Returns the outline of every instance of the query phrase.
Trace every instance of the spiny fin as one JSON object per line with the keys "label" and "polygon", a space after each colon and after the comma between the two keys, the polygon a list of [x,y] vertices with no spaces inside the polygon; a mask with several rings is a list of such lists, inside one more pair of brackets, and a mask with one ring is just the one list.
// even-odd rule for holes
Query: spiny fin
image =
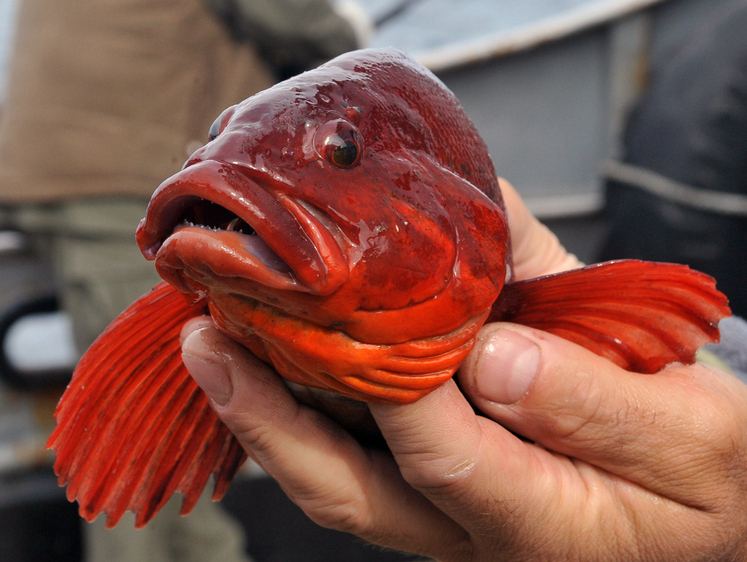
{"label": "spiny fin", "polygon": [[134,303],[115,320],[83,356],[55,412],[57,425],[48,442],[48,447],[56,451],[55,471],[61,485],[67,485],[67,499],[79,502],[81,516],[91,522],[102,512],[107,513],[107,527],[114,527],[128,509],[136,513],[136,528],[144,526],[177,490],[184,495],[181,513],[185,515],[191,511],[212,473],[215,479],[214,500],[221,499],[245,457],[243,449],[210,407],[204,394],[190,377],[180,358],[179,334],[184,322],[207,311],[204,302],[190,305],[183,295],[164,282]]}
{"label": "spiny fin", "polygon": [[574,342],[614,362],[627,370],[642,373],[654,373],[671,362],[694,363],[696,350],[706,343],[719,341],[718,321],[731,314],[726,297],[715,288],[715,279],[683,265],[624,260],[594,265],[553,275],[507,284],[494,306],[488,321],[506,321],[525,325],[549,332]]}

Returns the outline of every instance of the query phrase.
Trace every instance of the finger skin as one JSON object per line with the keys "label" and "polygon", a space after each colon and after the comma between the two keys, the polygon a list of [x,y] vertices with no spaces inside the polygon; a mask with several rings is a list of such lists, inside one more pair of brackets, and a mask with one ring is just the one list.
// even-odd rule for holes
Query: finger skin
{"label": "finger skin", "polygon": [[[747,560],[747,436],[747,390],[734,378],[701,366],[673,366],[654,376],[630,374],[567,341],[520,326],[492,325],[484,327],[477,344],[458,375],[460,388],[452,381],[412,405],[370,405],[393,454],[366,450],[321,414],[298,404],[275,373],[213,328],[209,318],[190,322],[183,335],[185,364],[207,392],[221,389],[203,378],[225,368],[230,388],[212,405],[252,457],[276,478],[288,495],[319,524],[354,533],[377,544],[430,556],[444,561],[555,560]],[[511,185],[500,180],[510,220],[515,278],[530,278],[583,265],[563,249],[554,235],[530,214]],[[492,340],[502,330],[517,334],[539,349],[537,373],[526,387],[514,376],[527,370],[532,355]],[[485,415],[476,415],[462,393]]]}
{"label": "finger skin", "polygon": [[[683,560],[697,559],[696,554],[705,552],[717,560],[742,559],[745,555],[747,476],[747,387],[733,376],[697,364],[692,366],[673,365],[656,375],[631,374],[568,341],[526,327],[507,324],[492,324],[482,329],[476,346],[459,373],[460,388],[480,410],[500,424],[546,448],[594,468],[595,476],[605,476],[617,497],[617,504],[636,511],[638,544],[648,535],[652,545],[676,530],[677,524],[687,521],[687,532],[669,546],[669,557],[679,550]],[[538,371],[525,394],[511,404],[496,402],[494,397],[506,398],[504,378],[511,373],[511,344],[500,348],[506,330],[519,335],[539,346],[541,356]],[[714,551],[707,551],[707,535]],[[499,346],[486,353],[488,345]],[[676,512],[675,520],[666,518]]]}
{"label": "finger skin", "polygon": [[311,519],[323,526],[352,533],[372,542],[396,549],[418,553],[428,556],[462,550],[468,546],[466,534],[462,528],[424,499],[422,495],[407,485],[387,451],[366,451],[347,433],[323,415],[296,402],[276,373],[203,319],[187,324],[182,333],[184,362],[191,371],[202,368],[199,362],[208,362],[210,372],[216,363],[225,365],[232,384],[232,398],[224,405],[212,404],[217,414],[239,440],[252,459],[277,480],[288,496],[304,510]]}
{"label": "finger skin", "polygon": [[[559,455],[522,440],[492,421],[474,415],[454,383],[449,383],[413,405],[371,405],[399,465],[399,472],[387,454],[366,451],[322,415],[297,404],[275,373],[215,330],[198,323],[197,330],[185,336],[184,355],[225,363],[234,388],[229,403],[214,408],[260,465],[276,478],[289,496],[319,524],[354,533],[378,544],[448,560],[528,560],[597,559],[636,560],[697,559],[706,543],[722,558],[727,547],[716,541],[725,528],[723,520],[703,511],[678,504],[587,463]],[[641,543],[656,545],[663,536],[677,536],[677,547],[664,553],[642,549]],[[699,533],[711,535],[715,538],[705,542]]]}
{"label": "finger skin", "polygon": [[553,233],[533,216],[511,184],[503,178],[498,178],[499,184],[507,210],[510,230],[515,280],[522,280],[576,268],[584,266],[575,256],[567,252]]}
{"label": "finger skin", "polygon": [[[521,438],[485,417],[476,416],[453,381],[412,405],[370,405],[398,464],[387,453],[366,451],[336,425],[314,411],[297,404],[275,373],[209,325],[199,322],[185,329],[184,352],[188,367],[200,369],[193,359],[226,366],[234,392],[225,406],[213,406],[248,451],[281,485],[286,492],[312,519],[325,526],[352,532],[371,542],[448,561],[547,560],[737,560],[744,557],[747,520],[744,505],[744,469],[713,483],[705,483],[699,497],[712,507],[685,505],[645,488],[634,479],[634,470],[628,478],[579,459],[583,451],[600,449],[599,458],[614,468],[621,446],[614,440],[615,425],[611,421],[613,446],[601,446],[609,436],[588,423],[590,434],[582,438],[586,423],[570,433],[542,419],[542,408],[563,415],[563,400],[543,393],[543,368],[550,368],[552,353],[562,353],[570,363],[589,358],[572,356],[574,351],[534,334],[543,351],[540,371],[527,392],[512,405],[485,403],[477,382],[479,365],[466,366],[463,386],[486,411],[519,433],[518,427],[562,446],[576,443],[577,457],[559,454]],[[740,386],[731,386],[730,378],[705,371],[697,386],[701,391],[706,383],[728,391],[725,405],[743,407]],[[637,460],[644,475],[658,457],[672,486],[682,457],[670,459],[652,447]],[[576,418],[600,416],[601,406],[583,409],[594,401],[580,399]],[[624,419],[624,431],[645,431],[650,420],[642,415],[638,423]],[[697,495],[686,462],[681,484]],[[628,471],[637,463],[632,457],[620,465]],[[731,464],[723,458],[713,468]],[[542,430],[532,430],[531,423],[539,423]],[[578,392],[593,386],[570,387]],[[613,400],[626,394],[612,391]]]}
{"label": "finger skin", "polygon": [[[733,460],[726,464],[717,450],[709,465],[720,473],[716,479],[694,478],[689,466],[681,467],[679,458],[663,458],[662,472],[668,473],[667,489],[677,493],[676,481],[686,488],[688,498],[697,498],[701,505],[684,504],[645,488],[637,482],[578,459],[556,453],[520,439],[486,418],[475,418],[477,423],[469,423],[469,413],[451,411],[447,419],[438,418],[438,413],[458,397],[445,391],[458,392],[455,386],[445,385],[443,393],[434,393],[412,405],[370,405],[374,415],[393,452],[405,479],[447,514],[467,529],[472,537],[474,559],[483,560],[733,560],[745,555],[747,524],[744,504],[745,482],[743,465],[739,470]],[[606,451],[608,463],[613,464],[618,451],[616,442],[610,446],[603,432],[585,439],[583,443]],[[553,426],[546,423],[544,427],[552,439]],[[438,431],[432,430],[434,416],[438,421]],[[646,466],[648,460],[643,453],[639,459]],[[700,442],[700,448],[708,448],[708,442]]]}
{"label": "finger skin", "polygon": [[[732,377],[715,375],[708,367],[673,365],[656,375],[631,373],[568,341],[530,328],[509,324],[493,324],[482,329],[475,349],[463,366],[459,378],[463,389],[477,407],[492,419],[551,450],[582,460],[630,480],[677,502],[707,510],[718,508],[709,483],[740,476],[745,470],[738,452],[747,449],[747,395],[744,385]],[[502,334],[506,331],[520,335],[536,344],[541,350],[540,367],[529,390],[517,403],[508,405],[495,402],[488,397],[507,370],[501,356]],[[487,360],[485,348],[491,344],[499,347]]]}

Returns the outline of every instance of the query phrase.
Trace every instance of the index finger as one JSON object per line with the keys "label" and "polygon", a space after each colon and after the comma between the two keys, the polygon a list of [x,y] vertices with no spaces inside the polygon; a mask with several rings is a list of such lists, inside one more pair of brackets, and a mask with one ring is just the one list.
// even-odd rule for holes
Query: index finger
{"label": "index finger", "polygon": [[536,277],[584,266],[575,256],[567,252],[558,239],[549,229],[533,216],[511,184],[503,178],[499,178],[498,182],[506,205],[509,223],[515,276],[518,280]]}
{"label": "index finger", "polygon": [[521,439],[488,419],[476,414],[453,380],[412,404],[370,404],[370,408],[399,466],[405,480],[475,537],[490,535],[490,547],[503,554],[520,549],[523,543],[542,542],[543,532],[552,533],[551,525],[543,525],[542,520],[551,510],[545,509],[554,496],[560,475],[572,477],[573,468],[570,462]]}
{"label": "index finger", "polygon": [[[312,519],[320,525],[355,534],[369,541],[393,548],[430,555],[451,550],[466,542],[464,530],[434,507],[403,481],[388,452],[365,450],[345,431],[320,413],[297,402],[274,371],[204,320],[185,325],[182,348],[184,363],[197,382],[210,397],[215,411],[245,449],[280,485],[288,496]],[[222,390],[216,379],[228,377]]]}

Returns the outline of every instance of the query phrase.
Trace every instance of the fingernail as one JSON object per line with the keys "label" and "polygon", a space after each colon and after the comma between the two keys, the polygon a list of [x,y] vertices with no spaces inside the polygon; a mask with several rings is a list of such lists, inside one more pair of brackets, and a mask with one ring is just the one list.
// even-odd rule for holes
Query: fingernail
{"label": "fingernail", "polygon": [[210,399],[218,406],[225,406],[230,401],[233,391],[231,380],[223,360],[209,348],[201,332],[211,328],[206,328],[195,331],[185,338],[182,348],[182,360],[190,374],[195,381]]}
{"label": "fingernail", "polygon": [[533,342],[517,333],[510,330],[501,329],[490,335],[480,351],[475,366],[474,375],[478,394],[484,398],[493,402],[504,404],[512,404],[520,400],[528,391],[538,371],[541,353],[539,347]]}

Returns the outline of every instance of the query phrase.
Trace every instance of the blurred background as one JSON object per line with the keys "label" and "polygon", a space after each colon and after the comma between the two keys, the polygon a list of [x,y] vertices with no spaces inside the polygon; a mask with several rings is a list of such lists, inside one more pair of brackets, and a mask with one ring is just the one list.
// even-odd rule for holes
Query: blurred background
{"label": "blurred background", "polygon": [[[512,182],[537,216],[555,232],[566,247],[586,263],[627,257],[686,263],[715,276],[738,314],[746,314],[747,254],[747,2],[740,0],[373,0],[334,2],[332,8],[350,37],[320,26],[315,43],[333,42],[312,52],[305,43],[306,59],[293,54],[294,45],[281,50],[272,31],[257,24],[253,11],[271,10],[262,2],[214,0],[205,4],[235,42],[249,44],[268,68],[268,84],[310,67],[339,52],[360,46],[398,46],[435,72],[459,98],[488,145],[498,174]],[[9,226],[0,232],[0,559],[4,562],[93,560],[83,523],[56,483],[44,443],[53,426],[52,411],[79,355],[72,320],[61,299],[63,281],[54,265],[17,221],[5,221]],[[412,560],[371,547],[342,534],[318,528],[286,500],[279,488],[258,470],[248,469],[236,480],[222,505],[242,531],[246,554],[258,561]],[[0,116],[12,120],[13,105],[4,103],[13,79],[12,62],[26,56],[16,38],[18,17],[26,0],[0,0]],[[64,48],[86,50],[89,46],[82,42]],[[14,213],[15,200],[1,212]]]}

